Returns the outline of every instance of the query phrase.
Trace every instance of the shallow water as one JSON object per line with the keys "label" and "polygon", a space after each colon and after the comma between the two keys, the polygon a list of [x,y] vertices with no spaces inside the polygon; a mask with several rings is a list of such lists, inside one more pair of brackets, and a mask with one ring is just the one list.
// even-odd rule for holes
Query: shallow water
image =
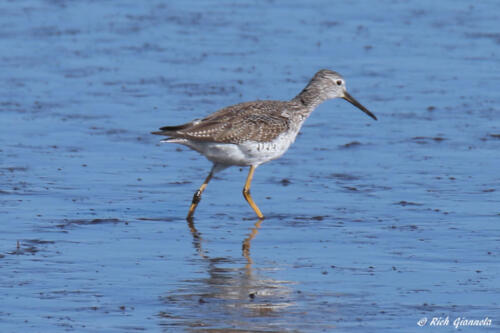
{"label": "shallow water", "polygon": [[[500,4],[494,1],[383,1],[367,10],[367,2],[257,2],[119,2],[7,1],[1,3],[0,150],[0,321],[1,332],[51,332],[66,331],[113,332],[151,331],[230,332],[422,332],[417,322],[423,318],[449,317],[451,324],[434,330],[451,331],[455,318],[492,319],[491,327],[459,327],[464,332],[499,330],[500,130],[498,80],[500,33]],[[317,69],[331,68],[345,75],[350,92],[380,118],[377,123],[344,101],[327,101],[309,118],[295,144],[283,158],[257,168],[251,194],[267,218],[259,222],[240,194],[248,170],[232,168],[218,174],[208,187],[192,224],[184,220],[193,193],[209,172],[210,164],[201,156],[181,146],[161,145],[149,132],[161,126],[177,124],[205,115],[227,105],[257,99],[289,99],[299,92]]]}

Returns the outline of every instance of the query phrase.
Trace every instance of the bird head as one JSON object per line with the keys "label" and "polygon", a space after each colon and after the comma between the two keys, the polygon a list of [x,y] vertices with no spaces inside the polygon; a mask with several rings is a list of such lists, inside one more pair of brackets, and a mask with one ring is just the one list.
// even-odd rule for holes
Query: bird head
{"label": "bird head", "polygon": [[327,69],[322,69],[316,73],[310,82],[308,88],[316,90],[321,99],[325,100],[327,99],[342,98],[346,100],[358,108],[369,116],[375,120],[377,120],[376,116],[367,109],[353,97],[347,92],[346,85],[344,78],[338,73]]}

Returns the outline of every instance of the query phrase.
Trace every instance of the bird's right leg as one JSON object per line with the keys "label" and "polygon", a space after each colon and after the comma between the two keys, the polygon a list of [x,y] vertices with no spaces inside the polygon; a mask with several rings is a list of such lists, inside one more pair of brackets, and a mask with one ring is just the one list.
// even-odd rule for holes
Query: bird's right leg
{"label": "bird's right leg", "polygon": [[201,201],[201,196],[203,192],[212,178],[216,167],[215,163],[209,174],[202,185],[201,185],[199,189],[194,193],[191,205],[188,212],[187,219],[191,219],[199,202]]}

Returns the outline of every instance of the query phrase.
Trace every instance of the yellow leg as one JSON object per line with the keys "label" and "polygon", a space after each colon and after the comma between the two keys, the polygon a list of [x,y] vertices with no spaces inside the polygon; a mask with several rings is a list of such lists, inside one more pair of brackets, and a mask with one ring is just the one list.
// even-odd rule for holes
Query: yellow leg
{"label": "yellow leg", "polygon": [[252,180],[254,172],[256,168],[255,166],[250,166],[249,174],[248,174],[247,178],[243,191],[243,195],[246,200],[251,207],[260,219],[263,219],[264,217],[260,210],[253,200],[250,194],[250,187]]}
{"label": "yellow leg", "polygon": [[195,193],[193,196],[192,202],[188,212],[187,219],[192,219],[192,217],[198,204],[201,200],[201,196],[206,187],[213,176],[215,167],[215,165],[213,166],[209,174],[202,185],[200,187]]}

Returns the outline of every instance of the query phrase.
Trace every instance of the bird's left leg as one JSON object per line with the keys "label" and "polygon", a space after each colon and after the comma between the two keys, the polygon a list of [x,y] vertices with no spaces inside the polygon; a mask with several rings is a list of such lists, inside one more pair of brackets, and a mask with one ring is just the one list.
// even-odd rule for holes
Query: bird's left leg
{"label": "bird's left leg", "polygon": [[254,172],[256,168],[257,167],[252,165],[250,168],[245,185],[243,189],[243,195],[246,200],[251,207],[260,219],[263,219],[264,217],[260,210],[253,200],[250,194],[250,188]]}

